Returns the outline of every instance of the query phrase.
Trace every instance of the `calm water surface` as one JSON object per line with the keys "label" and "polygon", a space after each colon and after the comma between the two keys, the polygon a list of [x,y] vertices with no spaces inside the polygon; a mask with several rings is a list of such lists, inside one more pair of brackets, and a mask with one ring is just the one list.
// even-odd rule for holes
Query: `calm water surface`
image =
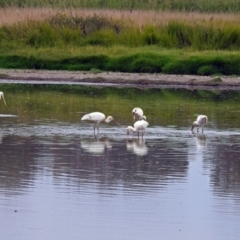
{"label": "calm water surface", "polygon": [[[8,240],[42,240],[89,239],[108,240],[182,239],[187,240],[218,239],[240,239],[240,129],[238,104],[233,101],[223,101],[218,99],[213,103],[205,98],[193,100],[162,98],[160,92],[154,97],[143,98],[134,96],[117,96],[109,95],[99,96],[57,91],[7,91],[5,95],[7,107],[1,102],[0,129],[0,230],[3,239]],[[92,125],[87,123],[80,123],[80,116],[94,110],[110,112],[123,126],[101,124],[99,136],[94,136]],[[133,124],[131,113],[132,107],[140,106],[144,109],[150,124],[143,139],[133,135],[126,139],[126,127]],[[190,133],[190,125],[198,114],[208,114],[209,122],[204,135]]]}

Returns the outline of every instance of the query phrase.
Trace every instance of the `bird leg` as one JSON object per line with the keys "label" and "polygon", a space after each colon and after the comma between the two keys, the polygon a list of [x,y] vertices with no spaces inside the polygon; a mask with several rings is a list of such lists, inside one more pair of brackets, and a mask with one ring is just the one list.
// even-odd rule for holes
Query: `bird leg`
{"label": "bird leg", "polygon": [[143,129],[142,134],[142,136],[145,135],[145,129]]}

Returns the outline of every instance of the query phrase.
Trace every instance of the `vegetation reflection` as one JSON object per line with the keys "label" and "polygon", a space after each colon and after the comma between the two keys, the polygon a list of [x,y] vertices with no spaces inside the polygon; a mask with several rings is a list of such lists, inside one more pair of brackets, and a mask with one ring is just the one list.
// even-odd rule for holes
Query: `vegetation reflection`
{"label": "vegetation reflection", "polygon": [[3,103],[0,106],[0,114],[12,114],[16,115],[27,123],[43,119],[50,121],[79,123],[82,116],[87,113],[96,111],[100,111],[112,116],[123,125],[132,125],[133,121],[131,112],[134,107],[139,107],[143,108],[150,126],[166,126],[189,127],[199,114],[203,114],[208,116],[210,125],[213,125],[219,128],[240,128],[238,105],[240,101],[240,93],[236,91],[221,91],[174,89],[149,89],[145,90],[141,89],[125,88],[119,89],[108,87],[102,88],[98,88],[82,86],[72,86],[60,85],[56,86],[50,85],[15,85],[1,84],[0,89],[5,93],[5,97],[8,104],[7,108]]}

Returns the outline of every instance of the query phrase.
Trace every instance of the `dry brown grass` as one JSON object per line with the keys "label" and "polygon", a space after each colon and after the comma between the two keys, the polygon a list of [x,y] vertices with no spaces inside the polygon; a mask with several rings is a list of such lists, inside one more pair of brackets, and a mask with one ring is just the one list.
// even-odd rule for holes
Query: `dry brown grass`
{"label": "dry brown grass", "polygon": [[142,11],[140,10],[136,11],[108,10],[72,9],[59,10],[55,9],[47,8],[0,8],[0,26],[14,24],[14,23],[23,22],[34,20],[40,21],[57,14],[58,13],[66,14],[75,17],[90,17],[95,15],[104,17],[116,20],[123,20],[128,22],[133,25],[141,27],[148,24],[155,25],[162,25],[166,24],[170,21],[180,21],[192,23],[200,22],[211,23],[212,21],[220,23],[224,23],[228,22],[240,24],[240,15],[238,14],[228,13],[224,14],[224,13],[211,14],[203,13],[172,12],[150,11]]}

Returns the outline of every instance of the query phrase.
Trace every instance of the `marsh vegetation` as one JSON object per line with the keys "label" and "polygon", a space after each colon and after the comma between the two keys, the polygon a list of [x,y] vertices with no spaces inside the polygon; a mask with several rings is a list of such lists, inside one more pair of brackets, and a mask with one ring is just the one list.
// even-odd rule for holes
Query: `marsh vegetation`
{"label": "marsh vegetation", "polygon": [[[178,1],[162,1],[170,3],[164,7],[160,4],[156,7],[157,1],[153,1],[147,9],[144,2],[129,1],[125,3],[132,3],[132,7],[124,4],[124,0],[121,6],[115,1],[91,1],[80,1],[62,5],[57,0],[54,6],[46,2],[43,9],[42,2],[37,4],[33,1],[26,2],[20,9],[16,1],[6,4],[1,3],[0,16],[0,68],[30,68],[39,69],[90,70],[94,68],[104,71],[171,73],[184,74],[210,75],[214,74],[240,75],[240,56],[239,52],[240,46],[240,30],[239,25],[240,17],[235,8],[225,7],[225,10],[219,7],[218,1],[202,1],[200,5],[208,2],[208,8],[201,7],[201,12],[198,7],[189,10],[186,6],[190,3],[190,0],[181,2],[185,7],[171,7],[181,3]],[[233,2],[230,1],[229,6],[234,6]]]}

